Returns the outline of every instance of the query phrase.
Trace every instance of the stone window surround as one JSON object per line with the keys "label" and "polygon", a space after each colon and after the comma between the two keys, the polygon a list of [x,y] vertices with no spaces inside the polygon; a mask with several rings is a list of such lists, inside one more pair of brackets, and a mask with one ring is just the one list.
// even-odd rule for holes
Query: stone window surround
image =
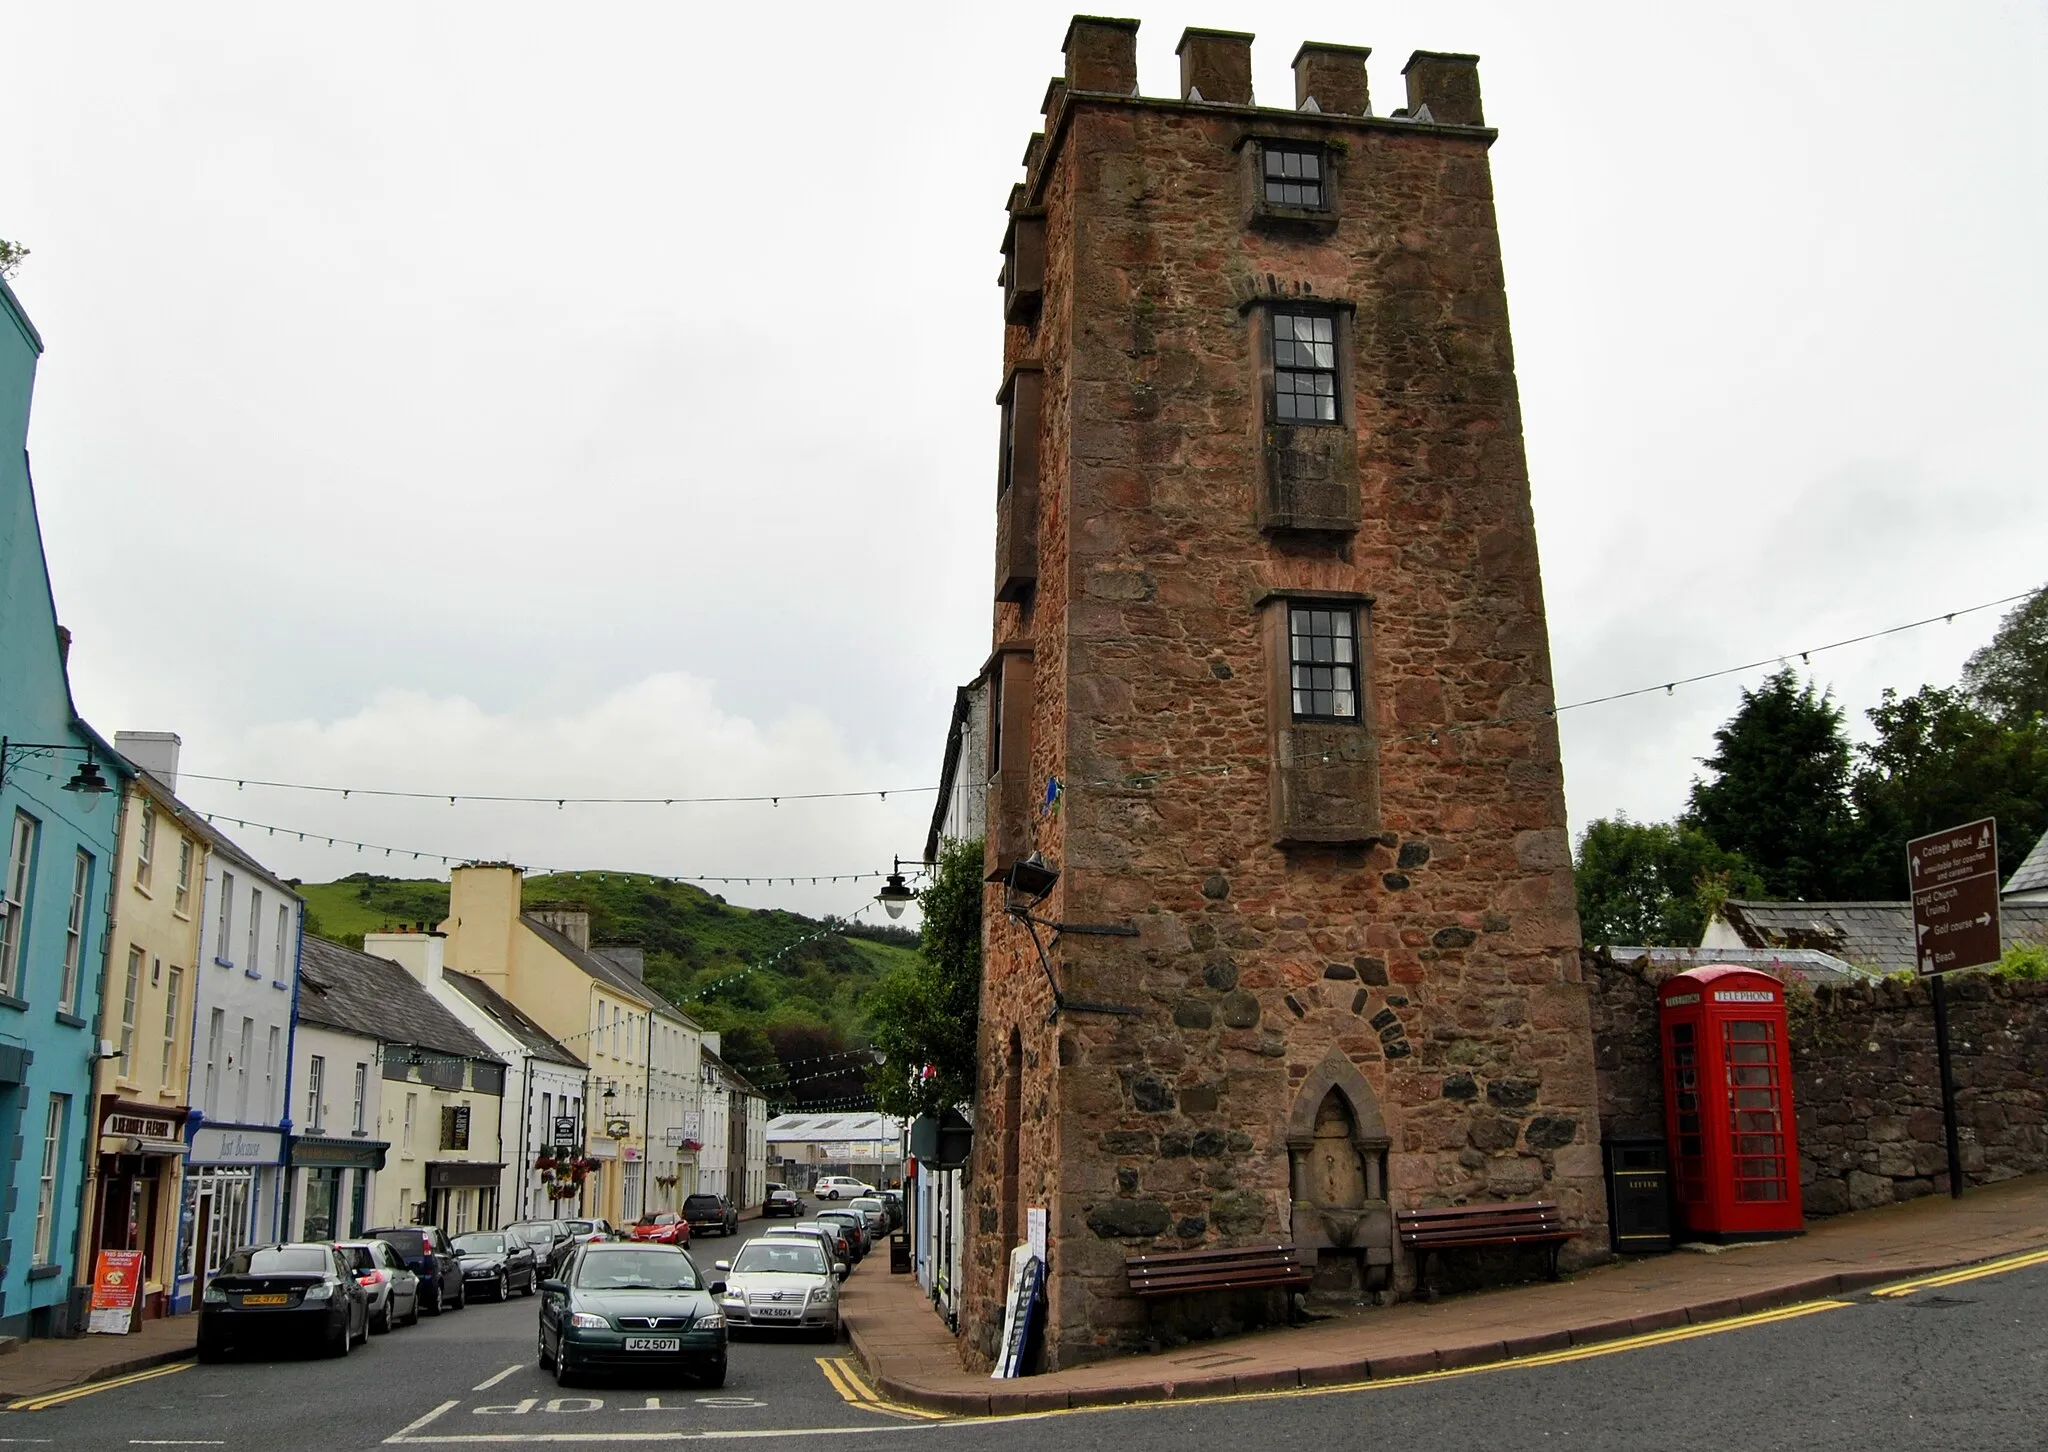
{"label": "stone window surround", "polygon": [[[1256,598],[1265,655],[1271,772],[1271,825],[1273,842],[1282,846],[1357,844],[1377,840],[1379,829],[1378,741],[1374,726],[1372,596],[1362,592],[1276,587]],[[1290,606],[1300,603],[1353,610],[1359,716],[1354,721],[1300,720],[1294,715],[1289,627]]]}
{"label": "stone window surround", "polygon": [[[1274,292],[1251,297],[1240,304],[1240,313],[1252,322],[1258,364],[1262,422],[1302,428],[1355,429],[1355,303],[1351,299],[1323,297],[1303,292],[1290,293]],[[1335,421],[1281,420],[1276,413],[1276,364],[1271,316],[1276,310],[1327,314],[1334,320],[1337,415]]]}
{"label": "stone window surround", "polygon": [[[1247,226],[1268,230],[1325,234],[1335,231],[1340,221],[1341,172],[1346,149],[1342,143],[1326,136],[1289,135],[1276,132],[1248,132],[1236,142],[1241,155],[1240,173],[1244,194],[1244,219]],[[1320,162],[1322,205],[1310,207],[1268,201],[1266,192],[1264,155],[1269,146],[1317,154]]]}

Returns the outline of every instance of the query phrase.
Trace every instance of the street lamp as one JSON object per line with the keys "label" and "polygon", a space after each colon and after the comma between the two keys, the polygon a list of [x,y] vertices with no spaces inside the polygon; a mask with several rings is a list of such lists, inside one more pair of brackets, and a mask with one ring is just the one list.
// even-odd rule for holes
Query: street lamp
{"label": "street lamp", "polygon": [[92,811],[101,797],[115,790],[101,772],[94,757],[95,749],[92,745],[81,746],[75,743],[42,743],[18,742],[0,736],[0,785],[4,785],[10,769],[31,754],[83,751],[86,758],[69,780],[63,784],[63,789],[79,795],[82,808],[88,813]]}
{"label": "street lamp", "polygon": [[915,900],[916,894],[906,883],[902,870],[902,859],[894,858],[892,871],[875,899],[881,903],[890,919],[899,919],[907,905]]}

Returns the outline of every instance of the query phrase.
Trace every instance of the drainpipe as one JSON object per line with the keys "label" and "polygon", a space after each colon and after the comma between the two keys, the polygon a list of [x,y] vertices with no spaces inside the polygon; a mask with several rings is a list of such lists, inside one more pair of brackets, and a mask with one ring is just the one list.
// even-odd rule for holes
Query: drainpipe
{"label": "drainpipe", "polygon": [[278,1127],[280,1131],[280,1167],[273,1193],[271,1222],[281,1240],[286,1227],[281,1224],[284,1185],[289,1172],[289,1145],[291,1137],[290,1106],[292,1102],[294,1056],[299,1015],[304,931],[304,901],[291,894],[298,903],[293,948],[291,1003],[285,1043],[282,1102],[279,1108]]}
{"label": "drainpipe", "polygon": [[[80,1176],[77,1196],[75,1254],[70,1286],[92,1285],[91,1246],[100,1220],[96,1214],[88,1222],[87,1207],[96,1204],[101,1182],[98,1171],[99,1079],[98,1046],[106,1028],[108,979],[113,963],[115,899],[121,868],[121,846],[124,841],[130,790],[140,790],[130,784],[121,793],[116,818],[112,859],[105,877],[98,1005],[93,1019],[80,1137]],[[136,1305],[138,1315],[143,1294],[141,1286],[136,1287]],[[75,992],[84,988],[82,962],[80,980],[74,987]],[[69,1303],[64,1320],[69,1329]],[[166,1303],[171,1300],[167,1282]]]}

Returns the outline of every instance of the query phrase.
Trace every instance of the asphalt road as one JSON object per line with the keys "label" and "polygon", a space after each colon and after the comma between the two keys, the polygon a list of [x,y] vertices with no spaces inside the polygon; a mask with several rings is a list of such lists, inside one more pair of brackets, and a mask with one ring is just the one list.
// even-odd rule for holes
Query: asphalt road
{"label": "asphalt road", "polygon": [[[846,1349],[819,1341],[738,1340],[720,1390],[597,1384],[564,1394],[534,1363],[535,1301],[477,1305],[374,1340],[345,1360],[286,1360],[181,1368],[45,1410],[0,1415],[0,1445],[100,1448],[181,1445],[252,1449],[355,1449],[415,1445],[629,1444],[704,1439],[870,1452],[934,1444],[931,1452],[1019,1452],[1057,1442],[1063,1452],[1179,1452],[1270,1447],[1278,1438],[1300,1448],[1406,1447],[1445,1452],[1557,1447],[1622,1452],[1788,1448],[1806,1452],[2044,1449],[2048,1439],[2048,1265],[1891,1299],[1871,1296],[1749,1327],[1531,1366],[1481,1370],[1362,1389],[960,1423],[912,1420],[849,1401],[828,1368]],[[695,1247],[704,1270],[741,1241],[709,1239]],[[872,1256],[855,1276],[885,1275],[887,1263]]]}

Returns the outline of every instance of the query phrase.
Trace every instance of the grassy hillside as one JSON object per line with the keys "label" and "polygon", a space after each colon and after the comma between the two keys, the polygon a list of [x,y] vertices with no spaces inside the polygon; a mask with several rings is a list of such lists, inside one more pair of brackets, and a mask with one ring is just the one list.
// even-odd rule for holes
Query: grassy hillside
{"label": "grassy hillside", "polygon": [[[865,1093],[861,1060],[845,1052],[869,1042],[863,1000],[868,988],[893,966],[915,959],[914,936],[900,929],[856,927],[854,936],[828,931],[825,922],[782,911],[739,908],[693,886],[632,874],[584,872],[527,878],[522,891],[525,906],[575,906],[591,913],[593,943],[629,942],[645,949],[647,981],[706,1027],[723,1033],[726,1058],[767,1089],[778,1104],[823,1105]],[[308,930],[360,947],[363,934],[403,923],[439,923],[448,913],[447,883],[356,874],[334,882],[299,885],[309,905]]]}

